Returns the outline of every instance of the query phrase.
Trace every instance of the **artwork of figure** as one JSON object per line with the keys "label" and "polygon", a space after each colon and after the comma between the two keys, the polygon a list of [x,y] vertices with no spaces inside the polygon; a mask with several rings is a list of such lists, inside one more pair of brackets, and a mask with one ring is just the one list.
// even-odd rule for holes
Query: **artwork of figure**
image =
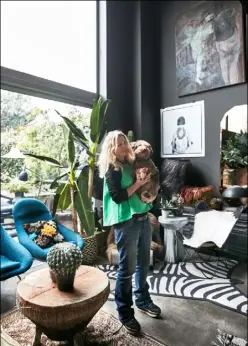
{"label": "artwork of figure", "polygon": [[244,48],[242,6],[240,2],[236,1],[203,1],[196,4],[178,17],[176,23],[176,63],[177,85],[179,96],[235,84],[245,82],[244,61]]}
{"label": "artwork of figure", "polygon": [[161,109],[161,157],[165,158],[168,157],[199,157],[205,155],[205,125],[204,104],[204,100],[191,103],[178,105]]}
{"label": "artwork of figure", "polygon": [[182,154],[186,153],[187,149],[194,143],[191,140],[187,130],[186,131],[185,124],[185,118],[183,117],[179,117],[177,121],[177,129],[176,133],[173,134],[172,143],[171,141],[172,149],[172,153],[175,154]]}

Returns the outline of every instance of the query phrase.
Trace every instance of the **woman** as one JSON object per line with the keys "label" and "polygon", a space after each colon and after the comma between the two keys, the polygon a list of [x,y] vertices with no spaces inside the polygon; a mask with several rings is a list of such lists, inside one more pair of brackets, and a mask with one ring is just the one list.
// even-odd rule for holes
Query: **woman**
{"label": "woman", "polygon": [[135,301],[137,308],[152,317],[156,317],[160,315],[161,311],[152,301],[148,291],[149,287],[146,281],[149,267],[150,259],[151,227],[147,214],[151,207],[145,200],[141,201],[135,192],[141,186],[149,181],[150,176],[143,177],[138,174],[134,183],[134,174],[133,167],[134,155],[127,137],[120,131],[110,131],[104,141],[98,163],[100,175],[104,179],[103,200],[103,222],[104,226],[114,226],[115,230],[115,240],[119,254],[119,261],[118,274],[116,284],[115,297],[119,318],[122,323],[128,332],[135,335],[140,332],[141,328],[134,315],[132,296],[132,276],[135,272]]}

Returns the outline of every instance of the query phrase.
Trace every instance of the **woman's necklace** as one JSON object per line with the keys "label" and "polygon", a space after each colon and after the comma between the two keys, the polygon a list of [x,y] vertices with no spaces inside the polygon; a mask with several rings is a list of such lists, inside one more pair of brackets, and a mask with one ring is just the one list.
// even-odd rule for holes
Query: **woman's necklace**
{"label": "woman's necklace", "polygon": [[[183,139],[184,138],[186,134],[186,130],[183,128],[181,129],[177,129],[177,136],[179,139]],[[180,135],[181,131],[183,131],[182,135]]]}

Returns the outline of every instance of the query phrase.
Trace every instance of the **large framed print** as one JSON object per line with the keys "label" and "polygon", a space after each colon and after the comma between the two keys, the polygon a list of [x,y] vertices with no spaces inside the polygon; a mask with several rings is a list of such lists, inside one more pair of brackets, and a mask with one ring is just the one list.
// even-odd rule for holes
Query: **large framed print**
{"label": "large framed print", "polygon": [[205,122],[204,101],[195,102],[166,108],[160,110],[161,116],[161,158],[174,158],[205,157]]}
{"label": "large framed print", "polygon": [[182,96],[220,88],[242,83],[246,82],[245,59],[245,22],[242,7],[240,1],[200,1],[188,6],[186,10],[177,17],[175,27],[176,63],[176,75],[178,96]]}

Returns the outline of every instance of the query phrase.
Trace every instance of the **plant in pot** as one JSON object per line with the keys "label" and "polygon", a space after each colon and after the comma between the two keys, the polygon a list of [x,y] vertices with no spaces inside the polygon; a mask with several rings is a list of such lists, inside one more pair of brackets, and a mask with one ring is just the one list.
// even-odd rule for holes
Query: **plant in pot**
{"label": "plant in pot", "polygon": [[[53,215],[56,214],[57,209],[66,210],[71,206],[73,227],[74,231],[81,234],[85,239],[85,245],[83,251],[83,264],[93,264],[98,252],[97,246],[95,218],[93,207],[93,199],[92,199],[97,148],[103,137],[106,131],[106,114],[110,100],[103,100],[101,97],[97,100],[93,100],[93,107],[90,118],[90,140],[86,136],[68,117],[62,116],[58,111],[57,113],[61,116],[65,123],[64,131],[65,135],[67,150],[67,163],[66,167],[53,158],[28,153],[27,155],[47,162],[59,168],[63,169],[63,173],[54,179],[50,187],[56,189],[53,206]],[[80,162],[81,154],[77,153],[75,147],[77,143],[85,150],[87,161]],[[64,178],[67,180],[62,181]],[[79,222],[80,228],[78,226]]]}
{"label": "plant in pot", "polygon": [[235,183],[238,185],[247,185],[247,177],[248,155],[248,136],[247,132],[241,132],[242,133],[237,133],[228,139],[226,143],[223,147],[221,153],[221,166],[225,168],[230,170],[235,169]]}
{"label": "plant in pot", "polygon": [[26,182],[22,182],[17,179],[12,179],[6,186],[9,192],[14,193],[16,198],[24,197],[24,193],[26,193],[30,191],[30,187]]}
{"label": "plant in pot", "polygon": [[183,208],[184,200],[180,195],[181,194],[173,194],[170,200],[169,200],[162,196],[160,200],[162,215],[165,218],[167,218],[170,213],[170,212],[175,216],[181,216],[183,212]]}
{"label": "plant in pot", "polygon": [[49,251],[47,257],[47,263],[50,269],[50,275],[53,282],[57,284],[58,289],[61,291],[69,291],[73,290],[74,279],[76,271],[81,264],[83,256],[81,251],[79,247],[74,244],[65,242],[54,245]]}

